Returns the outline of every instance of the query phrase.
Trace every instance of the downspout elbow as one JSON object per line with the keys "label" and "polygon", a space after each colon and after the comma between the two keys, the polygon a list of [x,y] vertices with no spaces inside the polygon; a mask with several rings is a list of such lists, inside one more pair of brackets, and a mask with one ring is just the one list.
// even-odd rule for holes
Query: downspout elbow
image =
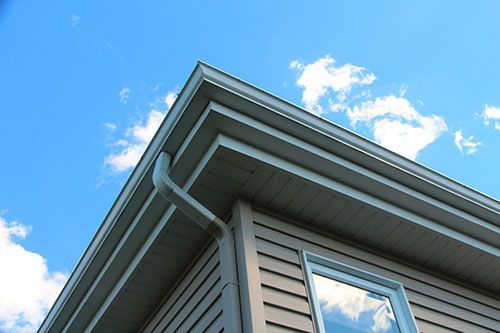
{"label": "downspout elbow", "polygon": [[219,250],[221,277],[223,306],[228,311],[224,311],[226,319],[226,328],[231,332],[241,332],[241,323],[239,313],[239,297],[234,238],[230,227],[223,221],[176,184],[173,181],[169,176],[169,171],[171,159],[170,155],[165,152],[161,152],[157,159],[152,177],[153,183],[159,193],[202,228],[208,232],[217,239]]}
{"label": "downspout elbow", "polygon": [[171,160],[170,155],[165,152],[161,152],[156,161],[152,179],[154,185],[160,194],[173,204],[200,226],[216,238],[219,242],[228,241],[233,242],[233,236],[230,227],[209,210],[178,186],[169,176],[169,171]]}
{"label": "downspout elbow", "polygon": [[210,211],[182,189],[171,179],[169,175],[171,159],[170,155],[165,152],[161,152],[156,161],[152,179],[154,185],[160,194],[177,207],[181,211],[189,217],[202,228],[218,238],[223,237],[224,231],[219,229],[222,225],[216,221],[217,217]]}
{"label": "downspout elbow", "polygon": [[161,195],[168,199],[173,190],[175,185],[168,175],[171,158],[169,154],[165,152],[161,152],[156,161],[155,166],[153,172],[152,180],[155,187]]}

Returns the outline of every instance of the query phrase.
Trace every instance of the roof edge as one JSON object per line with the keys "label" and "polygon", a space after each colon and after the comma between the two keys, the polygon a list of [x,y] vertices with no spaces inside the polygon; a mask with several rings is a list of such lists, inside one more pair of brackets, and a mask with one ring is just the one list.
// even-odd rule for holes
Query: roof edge
{"label": "roof edge", "polygon": [[200,69],[205,80],[217,85],[250,101],[279,113],[297,122],[302,123],[318,132],[338,140],[370,158],[376,158],[390,168],[396,168],[410,175],[447,192],[498,214],[500,210],[500,201],[486,194],[438,172],[415,161],[410,160],[398,154],[387,149],[372,141],[326,119],[311,113],[301,107],[238,78],[199,60],[197,65]]}

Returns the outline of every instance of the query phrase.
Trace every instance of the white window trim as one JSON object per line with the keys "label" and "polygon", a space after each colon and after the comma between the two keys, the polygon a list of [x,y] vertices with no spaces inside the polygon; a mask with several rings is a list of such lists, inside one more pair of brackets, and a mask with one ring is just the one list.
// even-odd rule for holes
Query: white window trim
{"label": "white window trim", "polygon": [[329,277],[338,281],[351,285],[385,296],[389,298],[401,333],[419,333],[407,299],[404,291],[403,284],[359,269],[303,250],[301,253],[301,258],[305,272],[305,276],[306,286],[310,300],[313,314],[313,322],[316,332],[325,333],[324,325],[320,307],[312,278],[312,273],[318,273],[323,276]]}

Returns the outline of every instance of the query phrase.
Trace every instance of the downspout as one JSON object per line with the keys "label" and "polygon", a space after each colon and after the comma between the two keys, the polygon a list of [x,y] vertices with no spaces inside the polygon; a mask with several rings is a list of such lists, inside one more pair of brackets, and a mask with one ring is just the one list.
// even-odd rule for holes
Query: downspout
{"label": "downspout", "polygon": [[153,183],[158,192],[190,218],[199,226],[211,234],[218,241],[221,273],[222,297],[224,324],[225,331],[230,332],[241,332],[240,310],[234,237],[229,226],[194,198],[172,181],[169,175],[169,171],[171,158],[169,154],[165,152],[161,152],[157,159],[153,173]]}

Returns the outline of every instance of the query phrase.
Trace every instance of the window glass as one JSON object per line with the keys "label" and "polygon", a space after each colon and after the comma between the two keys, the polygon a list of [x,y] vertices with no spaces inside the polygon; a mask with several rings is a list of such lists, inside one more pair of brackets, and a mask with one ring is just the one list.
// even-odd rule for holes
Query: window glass
{"label": "window glass", "polygon": [[316,273],[312,274],[317,299],[321,313],[325,332],[330,333],[360,333],[369,332],[400,333],[391,303],[388,297],[356,287]]}

